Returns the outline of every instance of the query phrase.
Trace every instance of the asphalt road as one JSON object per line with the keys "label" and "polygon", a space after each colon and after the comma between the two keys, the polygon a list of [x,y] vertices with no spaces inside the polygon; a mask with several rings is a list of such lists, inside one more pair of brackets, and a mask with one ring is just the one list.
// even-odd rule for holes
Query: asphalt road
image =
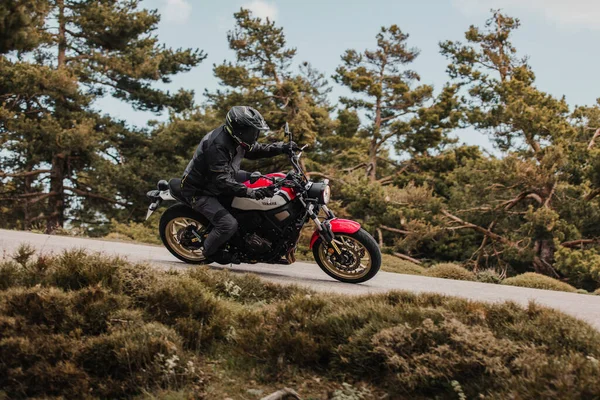
{"label": "asphalt road", "polygon": [[[290,266],[261,264],[232,266],[233,271],[255,273],[265,280],[285,284],[295,284],[312,288],[317,291],[350,294],[378,293],[393,290],[406,290],[416,292],[432,292],[480,301],[493,302],[511,301],[525,305],[531,301],[557,309],[586,321],[600,330],[600,296],[578,294],[473,282],[461,281],[382,272],[368,282],[358,285],[342,283],[331,279],[314,264],[298,262]],[[29,243],[42,253],[57,253],[65,249],[76,248],[102,252],[109,255],[119,255],[135,262],[148,262],[160,268],[189,268],[190,266],[177,260],[163,247],[122,242],[37,234],[28,232],[0,230],[0,257],[8,257],[21,243]],[[214,268],[230,268],[220,266]]]}

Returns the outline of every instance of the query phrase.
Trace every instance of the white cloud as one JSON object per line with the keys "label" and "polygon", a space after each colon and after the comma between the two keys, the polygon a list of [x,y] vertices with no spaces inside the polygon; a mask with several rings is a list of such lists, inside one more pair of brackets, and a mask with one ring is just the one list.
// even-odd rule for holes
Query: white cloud
{"label": "white cloud", "polygon": [[264,20],[264,19],[268,18],[272,21],[277,17],[278,11],[276,5],[273,3],[269,3],[263,0],[255,0],[244,4],[243,8],[249,9],[253,14],[253,16],[258,17]]}
{"label": "white cloud", "polygon": [[192,9],[192,6],[190,2],[186,0],[163,0],[163,5],[161,9],[161,15],[164,21],[171,23],[185,23],[189,20]]}
{"label": "white cloud", "polygon": [[503,9],[517,17],[519,12],[526,12],[534,14],[543,15],[545,19],[564,27],[600,30],[600,1],[596,0],[452,0],[452,3],[462,12],[468,15],[478,14],[483,12],[487,12],[491,9]]}

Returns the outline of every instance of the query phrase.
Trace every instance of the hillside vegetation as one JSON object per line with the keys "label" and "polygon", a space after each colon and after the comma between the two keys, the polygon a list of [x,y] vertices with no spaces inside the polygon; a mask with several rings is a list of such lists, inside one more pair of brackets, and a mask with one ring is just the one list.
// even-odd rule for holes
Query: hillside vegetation
{"label": "hillside vegetation", "polygon": [[146,398],[257,398],[289,385],[306,398],[343,398],[344,393],[361,393],[367,398],[378,398],[387,393],[392,398],[540,398],[598,398],[600,394],[597,378],[600,373],[600,333],[581,321],[531,303],[526,309],[513,303],[485,304],[437,295],[418,295],[402,292],[356,297],[317,294],[301,288],[264,283],[253,275],[238,275],[204,268],[164,272],[112,258],[73,250],[54,256],[37,256],[24,247],[12,259],[4,260],[0,266],[0,389],[6,398],[121,398],[139,396]]}

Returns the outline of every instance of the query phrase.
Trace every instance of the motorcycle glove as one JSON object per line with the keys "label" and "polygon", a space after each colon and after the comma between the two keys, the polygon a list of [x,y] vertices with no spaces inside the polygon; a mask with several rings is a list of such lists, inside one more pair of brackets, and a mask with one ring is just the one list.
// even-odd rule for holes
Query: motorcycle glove
{"label": "motorcycle glove", "polygon": [[255,189],[250,189],[248,192],[248,197],[253,199],[260,200],[273,197],[275,192],[275,188],[272,186],[268,186],[270,187],[263,187]]}
{"label": "motorcycle glove", "polygon": [[290,141],[290,142],[281,144],[281,148],[283,153],[289,153],[293,151],[298,151],[301,149],[300,148],[294,141]]}

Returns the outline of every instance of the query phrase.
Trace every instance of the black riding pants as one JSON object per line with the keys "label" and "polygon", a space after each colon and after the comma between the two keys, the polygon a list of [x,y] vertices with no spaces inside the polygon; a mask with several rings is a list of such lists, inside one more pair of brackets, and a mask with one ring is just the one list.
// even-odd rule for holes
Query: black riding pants
{"label": "black riding pants", "polygon": [[[238,222],[225,208],[216,197],[208,196],[203,196],[195,198],[192,207],[206,217],[214,227],[204,242],[204,254],[209,255],[214,253],[234,235],[238,228]],[[236,181],[243,182],[249,179],[249,173],[241,170],[236,173]]]}
{"label": "black riding pants", "polygon": [[204,242],[204,254],[209,255],[214,253],[234,235],[238,227],[238,222],[223,206],[216,197],[206,196],[202,196],[194,200],[196,200],[192,205],[195,210],[199,212],[207,218],[214,227]]}

